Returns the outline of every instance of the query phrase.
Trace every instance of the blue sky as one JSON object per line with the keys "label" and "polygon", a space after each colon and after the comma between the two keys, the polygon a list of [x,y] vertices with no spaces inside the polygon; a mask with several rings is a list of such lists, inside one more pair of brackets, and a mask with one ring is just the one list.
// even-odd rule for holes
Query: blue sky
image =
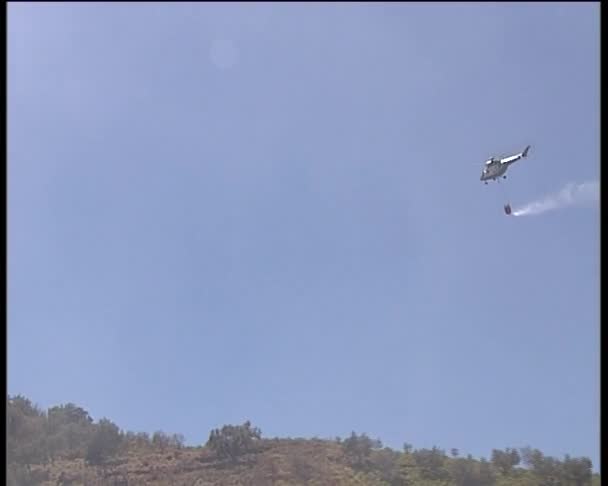
{"label": "blue sky", "polygon": [[[569,183],[599,180],[599,3],[271,4],[89,4],[10,4],[8,12],[8,393],[24,394],[44,408],[71,401],[87,409],[96,420],[106,415],[125,430],[181,432],[192,445],[205,442],[211,428],[250,419],[267,436],[336,437],[364,431],[391,446],[440,447],[488,457],[492,448],[533,446],[550,455],[583,455],[599,462],[599,208],[569,208],[530,218],[506,218],[501,205],[528,203]],[[530,157],[511,168],[506,182],[484,186],[478,179],[485,158],[515,152],[531,143]]]}

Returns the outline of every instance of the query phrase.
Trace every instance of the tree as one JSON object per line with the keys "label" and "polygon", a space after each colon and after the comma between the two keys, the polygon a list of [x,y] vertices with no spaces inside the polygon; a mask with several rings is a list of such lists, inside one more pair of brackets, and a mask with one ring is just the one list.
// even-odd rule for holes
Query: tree
{"label": "tree", "polygon": [[516,449],[507,448],[505,451],[494,449],[492,450],[492,454],[491,461],[495,468],[500,471],[502,475],[506,476],[510,474],[515,466],[519,464],[521,459],[519,454]]}
{"label": "tree", "polygon": [[398,462],[398,468],[397,479],[395,482],[395,486],[413,486],[417,482],[418,478],[416,463],[412,454],[406,453],[401,456]]}
{"label": "tree", "polygon": [[529,446],[520,448],[520,453],[521,461],[525,466],[531,470],[542,461],[543,455],[539,450],[530,448]]}
{"label": "tree", "polygon": [[251,427],[251,423],[248,421],[241,425],[234,426],[232,425],[226,425],[219,429],[212,430],[206,445],[212,449],[220,458],[229,460],[235,462],[239,456],[243,455],[255,449],[256,442],[261,439],[261,432],[259,428]]}
{"label": "tree", "polygon": [[127,431],[124,436],[123,443],[124,446],[129,449],[149,449],[151,446],[151,439],[148,433],[144,432],[139,432]]}
{"label": "tree", "polygon": [[49,438],[49,451],[52,458],[65,453],[71,458],[80,457],[85,454],[86,449],[91,439],[94,430],[93,421],[88,412],[72,403],[49,408],[47,413],[46,432]]}
{"label": "tree", "polygon": [[461,458],[455,458],[447,464],[447,468],[449,475],[456,486],[469,486],[477,484],[477,461]]}
{"label": "tree", "polygon": [[69,424],[74,424],[87,426],[93,423],[93,420],[87,411],[80,407],[79,407],[72,403],[66,403],[68,404],[53,407],[48,410],[48,418],[51,428]]}
{"label": "tree", "polygon": [[398,476],[398,464],[401,454],[387,447],[377,450],[372,450],[369,460],[371,465],[379,480],[383,481],[384,483],[393,484]]}
{"label": "tree", "polygon": [[477,461],[470,455],[466,458],[457,458],[450,461],[445,465],[448,471],[451,482],[457,486],[492,486],[495,482],[495,478],[490,464],[484,457]]}
{"label": "tree", "polygon": [[564,475],[564,471],[563,464],[558,460],[552,457],[546,456],[539,450],[527,447],[520,450],[522,460],[530,469],[538,482],[539,486],[560,486],[563,481]]}
{"label": "tree", "polygon": [[156,431],[152,436],[152,443],[154,447],[160,449],[163,453],[169,445],[171,439],[164,432],[160,431]]}
{"label": "tree", "polygon": [[7,462],[13,462],[25,466],[28,470],[32,464],[43,463],[48,460],[47,439],[45,432],[46,415],[27,398],[18,395],[14,397],[7,396],[7,408],[6,421],[7,429],[6,454]]}
{"label": "tree", "polygon": [[592,461],[589,459],[584,457],[578,458],[570,458],[570,456],[566,455],[563,464],[563,470],[565,478],[568,484],[574,486],[586,486],[591,484],[592,478]]}
{"label": "tree", "polygon": [[413,452],[414,459],[419,470],[421,479],[436,480],[445,480],[448,478],[448,474],[444,466],[446,458],[445,452],[434,445],[432,449],[420,449]]}
{"label": "tree", "polygon": [[342,442],[342,446],[347,456],[351,458],[356,466],[361,467],[366,465],[369,457],[373,449],[380,448],[382,445],[380,440],[373,440],[364,433],[360,435],[358,435],[353,431],[350,437],[346,439]]}
{"label": "tree", "polygon": [[19,411],[23,415],[27,417],[40,417],[44,415],[44,413],[39,407],[35,405],[28,399],[21,395],[17,395],[12,397],[9,394],[7,397],[7,404],[8,408],[12,408]]}
{"label": "tree", "polygon": [[32,464],[37,464],[46,463],[48,460],[48,454],[47,449],[46,438],[43,434],[32,437],[17,443],[10,456],[9,457],[17,463],[25,466],[29,472]]}
{"label": "tree", "polygon": [[119,429],[114,423],[107,419],[101,419],[95,428],[94,434],[88,446],[86,453],[86,458],[87,463],[96,465],[103,464],[106,460],[117,452],[121,444],[122,437]]}
{"label": "tree", "polygon": [[175,448],[180,449],[184,447],[185,439],[183,435],[181,434],[172,434],[169,438],[169,446]]}
{"label": "tree", "polygon": [[479,467],[478,484],[481,486],[488,486],[494,484],[496,479],[490,464],[486,459],[482,457],[479,461]]}

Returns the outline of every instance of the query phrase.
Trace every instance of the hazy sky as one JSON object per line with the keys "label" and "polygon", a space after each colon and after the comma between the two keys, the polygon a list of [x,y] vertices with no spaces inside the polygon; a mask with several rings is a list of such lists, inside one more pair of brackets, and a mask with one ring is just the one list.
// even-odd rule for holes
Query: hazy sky
{"label": "hazy sky", "polygon": [[[502,204],[523,205],[574,184],[599,179],[599,3],[173,4],[63,4],[10,4],[8,11],[8,393],[23,394],[44,408],[71,401],[87,409],[95,420],[107,416],[125,430],[183,433],[190,444],[205,443],[212,428],[249,419],[267,436],[335,437],[364,432],[399,450],[404,442],[489,457],[492,448],[532,446],[559,458],[565,453],[599,459],[599,207],[572,207],[532,217],[506,217]],[[517,152],[531,143],[529,157],[510,168],[507,181],[485,185],[478,180],[485,158]]]}

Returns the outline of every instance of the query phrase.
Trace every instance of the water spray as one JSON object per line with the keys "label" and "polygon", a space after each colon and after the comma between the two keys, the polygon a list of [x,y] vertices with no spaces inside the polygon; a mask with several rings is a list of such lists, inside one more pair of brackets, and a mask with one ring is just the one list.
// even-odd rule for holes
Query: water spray
{"label": "water spray", "polygon": [[567,184],[562,190],[557,193],[548,195],[540,200],[534,201],[520,208],[511,211],[510,205],[508,212],[505,205],[505,212],[514,216],[524,216],[539,215],[548,211],[560,209],[572,206],[578,206],[593,205],[599,201],[599,181],[591,181],[578,184],[572,183]]}

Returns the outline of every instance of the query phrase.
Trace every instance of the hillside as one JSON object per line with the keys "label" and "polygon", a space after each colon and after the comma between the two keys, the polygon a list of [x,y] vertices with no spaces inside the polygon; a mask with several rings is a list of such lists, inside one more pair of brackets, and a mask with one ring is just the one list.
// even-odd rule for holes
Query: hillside
{"label": "hillside", "polygon": [[490,460],[461,457],[458,450],[452,449],[448,455],[441,448],[416,449],[406,443],[402,452],[383,447],[380,441],[354,433],[346,439],[323,440],[317,439],[268,439],[262,437],[262,432],[248,422],[211,431],[208,441],[199,447],[185,447],[181,435],[168,435],[159,431],[152,435],[122,431],[108,419],[102,419],[95,424],[85,410],[73,404],[62,405],[43,412],[24,397],[7,397],[7,443],[8,485],[35,485],[186,485],[190,486],[217,485],[277,485],[480,486],[574,486],[599,485],[599,475],[592,475],[590,459],[566,457],[561,460],[546,456],[536,449],[520,449],[492,450]]}
{"label": "hillside", "polygon": [[31,478],[40,482],[30,483],[44,485],[69,484],[106,485],[186,485],[190,486],[217,485],[283,485],[306,484],[314,485],[387,484],[375,478],[374,474],[366,474],[353,469],[339,444],[326,441],[310,440],[265,440],[260,443],[257,452],[245,454],[234,463],[218,460],[213,453],[205,448],[168,449],[164,451],[129,451],[109,461],[104,465],[88,466],[83,459],[57,460],[54,464],[34,465],[31,469]]}

